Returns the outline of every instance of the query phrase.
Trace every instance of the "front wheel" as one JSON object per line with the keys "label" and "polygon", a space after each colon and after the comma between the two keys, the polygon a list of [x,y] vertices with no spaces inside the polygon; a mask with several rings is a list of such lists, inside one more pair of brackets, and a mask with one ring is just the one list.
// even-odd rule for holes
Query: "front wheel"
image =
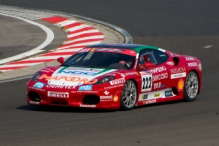
{"label": "front wheel", "polygon": [[191,71],[187,76],[184,88],[184,97],[185,101],[194,101],[198,93],[199,87],[199,81],[197,73],[193,71]]}
{"label": "front wheel", "polygon": [[131,80],[128,80],[125,84],[122,92],[121,99],[121,108],[124,110],[129,110],[133,109],[136,103],[137,97],[137,88],[135,82]]}

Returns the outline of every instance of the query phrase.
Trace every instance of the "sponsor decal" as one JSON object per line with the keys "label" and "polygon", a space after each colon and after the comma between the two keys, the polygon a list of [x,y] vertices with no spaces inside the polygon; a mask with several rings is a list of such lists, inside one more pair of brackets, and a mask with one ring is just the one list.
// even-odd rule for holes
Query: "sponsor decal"
{"label": "sponsor decal", "polygon": [[121,75],[120,73],[121,77],[125,78],[125,74],[121,73]]}
{"label": "sponsor decal", "polygon": [[99,93],[99,91],[71,91],[71,93],[95,93],[93,94],[98,93]]}
{"label": "sponsor decal", "polygon": [[178,68],[172,69],[170,70],[171,74],[174,74],[186,72],[186,71],[185,67],[180,67],[182,68]]}
{"label": "sponsor decal", "polygon": [[165,86],[166,85],[162,85],[161,82],[157,82],[159,83],[154,83],[154,89],[164,88]]}
{"label": "sponsor decal", "polygon": [[152,100],[143,101],[143,104],[152,104],[157,102],[156,99],[152,99]]}
{"label": "sponsor decal", "polygon": [[80,107],[87,107],[92,108],[96,108],[96,105],[90,105],[80,104]]}
{"label": "sponsor decal", "polygon": [[115,95],[113,99],[114,102],[117,102],[119,98],[117,98],[119,97]]}
{"label": "sponsor decal", "polygon": [[80,86],[79,86],[78,90],[81,91],[85,91],[86,90],[87,91],[92,90],[92,85],[82,85]]}
{"label": "sponsor decal", "polygon": [[171,74],[171,79],[179,78],[186,77],[186,69],[183,67],[179,68],[172,69],[170,70]]}
{"label": "sponsor decal", "polygon": [[79,68],[75,67],[65,67],[61,69],[56,73],[59,74],[74,74],[81,75],[94,76],[98,74],[100,72],[104,70],[102,69],[97,69],[87,68],[83,68],[77,67]]}
{"label": "sponsor decal", "polygon": [[165,64],[172,66],[174,65],[174,62],[170,61],[169,61]]}
{"label": "sponsor decal", "polygon": [[90,51],[90,52],[94,52],[96,49],[95,48],[91,48]]}
{"label": "sponsor decal", "polygon": [[60,92],[48,91],[48,97],[61,98],[69,98],[69,93],[67,92]]}
{"label": "sponsor decal", "polygon": [[147,99],[148,95],[149,94],[143,94],[142,96],[142,100],[143,100]]}
{"label": "sponsor decal", "polygon": [[165,97],[173,96],[172,91],[173,90],[168,90],[170,91],[165,91]]}
{"label": "sponsor decal", "polygon": [[94,76],[98,73],[93,72],[79,71],[68,71],[62,70],[57,73],[58,74],[62,74],[60,73],[69,74],[78,74],[85,75]]}
{"label": "sponsor decal", "polygon": [[160,96],[160,93],[155,93],[154,96],[155,98]]}
{"label": "sponsor decal", "polygon": [[122,84],[118,85],[111,86],[105,87],[103,88],[105,89],[111,89],[121,87],[125,86]]}
{"label": "sponsor decal", "polygon": [[161,87],[161,82],[157,82],[159,83],[154,83],[154,89],[157,89]]}
{"label": "sponsor decal", "polygon": [[102,69],[89,68],[77,67],[67,67],[69,68],[64,68],[65,71],[73,71],[71,70],[78,71],[87,71],[90,72],[88,71],[97,73],[104,70]]}
{"label": "sponsor decal", "polygon": [[200,64],[198,65],[200,72],[202,69],[202,64]]}
{"label": "sponsor decal", "polygon": [[29,101],[30,105],[31,104],[39,105],[41,103],[39,102],[33,101]]}
{"label": "sponsor decal", "polygon": [[40,91],[45,91],[45,90],[40,88],[28,87],[28,89],[32,89]]}
{"label": "sponsor decal", "polygon": [[186,59],[186,61],[191,61],[196,60],[192,57],[185,57]]}
{"label": "sponsor decal", "polygon": [[76,86],[74,85],[75,86],[65,85],[57,85],[50,84],[46,85],[47,88],[60,89],[75,89]]}
{"label": "sponsor decal", "polygon": [[78,82],[82,84],[82,83],[93,84],[97,82],[99,80],[95,79],[94,79],[90,81],[89,80],[88,78],[77,77],[63,76],[47,76],[46,74],[42,74],[44,75],[41,75],[39,79],[54,80],[58,81],[61,80],[73,82]]}
{"label": "sponsor decal", "polygon": [[151,91],[152,85],[152,75],[151,74],[149,75],[143,75],[142,78],[142,86],[141,90],[142,92],[147,91]]}
{"label": "sponsor decal", "polygon": [[160,66],[162,67],[159,67],[149,70],[152,74],[161,72],[166,71],[166,67],[164,66]]}
{"label": "sponsor decal", "polygon": [[160,74],[153,76],[153,81],[157,81],[168,78],[168,73],[163,73],[161,74]]}
{"label": "sponsor decal", "polygon": [[110,73],[104,75],[108,76],[116,76],[116,74]]}
{"label": "sponsor decal", "polygon": [[110,81],[110,84],[113,85],[120,84],[125,82],[125,79],[123,78],[119,79],[117,79]]}
{"label": "sponsor decal", "polygon": [[184,82],[183,79],[180,79],[178,82],[177,89],[178,87],[178,91],[182,91],[184,86]]}
{"label": "sponsor decal", "polygon": [[47,84],[40,82],[36,82],[33,86],[33,87],[38,88],[42,88]]}
{"label": "sponsor decal", "polygon": [[[164,89],[159,89],[159,91],[153,91],[145,93],[139,94],[138,99],[138,101],[145,101],[142,99],[143,95],[147,94],[147,100],[149,100],[159,98],[165,98],[165,91],[173,90],[170,88],[166,88]],[[154,97],[157,96],[159,97]]]}
{"label": "sponsor decal", "polygon": [[114,97],[111,95],[109,96],[100,96],[100,98],[101,100],[106,99],[112,99]]}
{"label": "sponsor decal", "polygon": [[138,73],[136,72],[131,72],[129,73],[125,73],[126,76],[138,75]]}
{"label": "sponsor decal", "polygon": [[197,63],[195,62],[191,62],[193,63],[188,63],[188,66],[191,67],[197,66]]}
{"label": "sponsor decal", "polygon": [[179,78],[186,77],[186,73],[185,72],[183,73],[172,74],[171,76],[171,79]]}
{"label": "sponsor decal", "polygon": [[107,95],[111,92],[105,91],[104,94]]}

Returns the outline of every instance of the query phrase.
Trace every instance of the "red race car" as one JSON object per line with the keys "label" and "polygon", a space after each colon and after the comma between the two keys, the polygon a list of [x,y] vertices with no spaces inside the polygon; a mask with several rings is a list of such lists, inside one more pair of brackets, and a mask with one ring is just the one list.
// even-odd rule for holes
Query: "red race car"
{"label": "red race car", "polygon": [[176,54],[172,52],[161,49],[157,47],[151,46],[132,44],[100,44],[89,46],[80,50],[65,61],[62,57],[57,59],[61,66],[52,66],[44,68],[37,72],[33,76],[27,84],[27,100],[29,105],[43,105],[66,106],[89,108],[108,109],[117,109],[121,108],[125,110],[131,110],[136,106],[178,100],[193,101],[200,92],[202,84],[202,68],[201,61],[197,58],[191,56]]}

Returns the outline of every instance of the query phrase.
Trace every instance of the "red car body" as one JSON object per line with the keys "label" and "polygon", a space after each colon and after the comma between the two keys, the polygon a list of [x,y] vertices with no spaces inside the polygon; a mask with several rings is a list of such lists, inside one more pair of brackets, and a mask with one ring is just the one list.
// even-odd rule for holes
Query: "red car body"
{"label": "red car body", "polygon": [[[100,44],[98,45],[93,45],[85,48],[73,55],[73,59],[71,57],[60,66],[53,66],[44,68],[37,72],[30,80],[27,85],[27,102],[31,105],[43,105],[66,106],[103,109],[117,109],[122,108],[126,110],[132,109],[135,106],[140,106],[148,104],[158,103],[176,100],[182,100],[193,101],[200,92],[202,84],[202,71],[201,61],[197,58],[190,56],[182,55],[151,46],[129,44]],[[118,55],[129,56],[133,59],[134,57],[131,67],[123,68],[119,63],[115,63],[120,56]],[[80,55],[84,56],[83,53],[92,54],[93,52],[97,52],[95,57],[102,57],[92,66],[85,66],[96,59],[89,59],[76,62],[71,60],[80,60]],[[142,56],[148,56],[150,64],[145,62],[141,65]],[[107,60],[104,60],[107,56],[104,59],[104,54],[113,56]],[[101,64],[107,64],[103,67],[94,66]],[[112,61],[112,65],[108,63]],[[78,66],[78,63],[83,64]],[[194,73],[191,76],[190,73]]]}

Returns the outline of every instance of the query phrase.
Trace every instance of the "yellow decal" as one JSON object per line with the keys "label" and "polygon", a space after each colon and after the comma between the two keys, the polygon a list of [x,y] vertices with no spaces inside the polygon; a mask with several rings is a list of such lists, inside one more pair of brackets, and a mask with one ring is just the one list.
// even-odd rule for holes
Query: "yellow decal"
{"label": "yellow decal", "polygon": [[115,95],[113,99],[114,102],[117,102],[118,100],[118,96]]}
{"label": "yellow decal", "polygon": [[154,93],[154,97],[159,97],[160,95],[160,93],[156,93],[155,95]]}
{"label": "yellow decal", "polygon": [[178,87],[178,91],[179,91],[183,90],[184,84],[184,83],[183,79],[180,79],[177,86]]}
{"label": "yellow decal", "polygon": [[93,48],[89,51],[92,52],[96,51],[95,50],[95,48]]}

